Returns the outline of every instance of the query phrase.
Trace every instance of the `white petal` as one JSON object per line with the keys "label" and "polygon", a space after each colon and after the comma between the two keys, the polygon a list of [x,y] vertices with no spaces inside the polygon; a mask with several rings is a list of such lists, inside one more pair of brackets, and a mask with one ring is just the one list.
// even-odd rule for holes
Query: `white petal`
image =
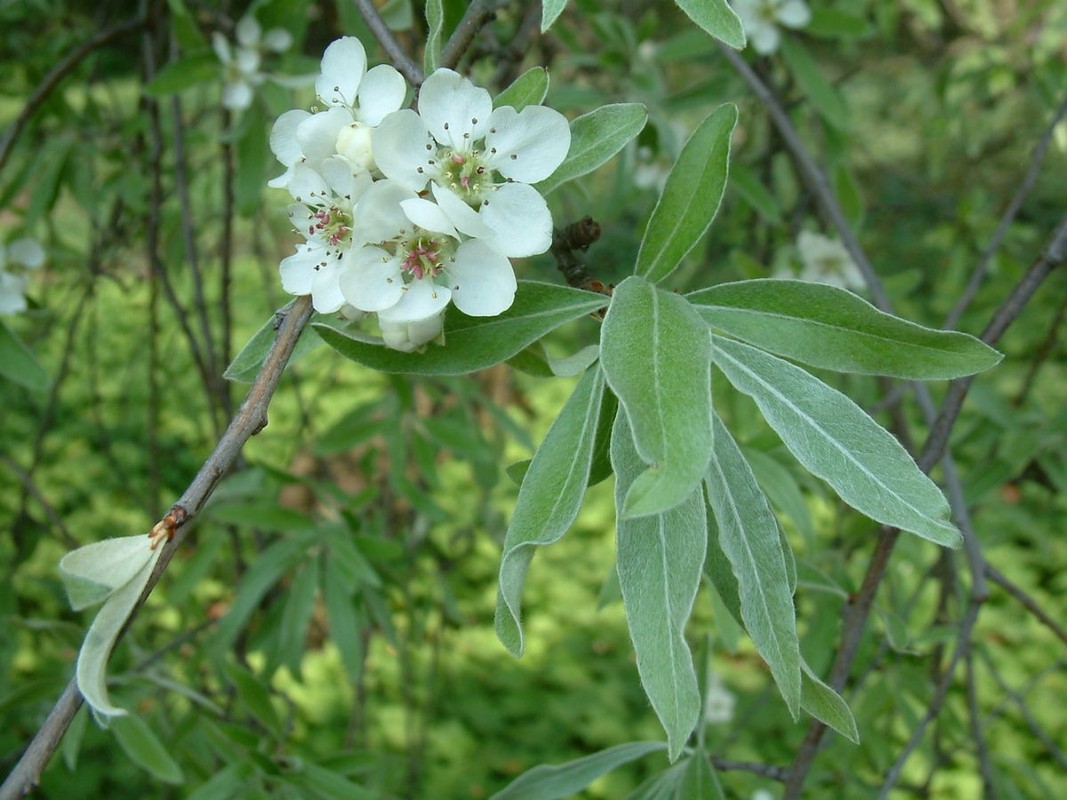
{"label": "white petal", "polygon": [[443,328],[443,311],[433,316],[424,319],[411,322],[395,322],[379,319],[383,340],[387,347],[405,352],[411,352],[431,341],[441,336]]}
{"label": "white petal", "polygon": [[565,117],[555,110],[542,106],[528,106],[520,112],[506,106],[495,110],[490,117],[488,132],[485,139],[486,164],[510,179],[532,184],[548,177],[562,162],[568,153],[571,138],[569,125]]}
{"label": "white petal", "polygon": [[221,101],[223,107],[232,110],[242,110],[247,108],[251,105],[253,98],[253,91],[251,86],[245,81],[228,83],[224,86]]}
{"label": "white petal", "polygon": [[0,314],[11,314],[25,311],[28,306],[25,298],[25,294],[28,284],[28,278],[24,275],[14,275],[0,270]]}
{"label": "white petal", "polygon": [[366,70],[366,55],[364,47],[356,37],[344,37],[335,41],[328,46],[321,61],[321,74],[316,81],[316,92],[321,99],[328,104],[353,106],[356,102],[359,85]]}
{"label": "white petal", "polygon": [[305,157],[311,166],[315,167],[323,160],[336,152],[336,145],[339,131],[352,121],[349,112],[342,108],[335,107],[328,110],[311,115],[302,121],[297,128],[297,140]]}
{"label": "white petal", "polygon": [[285,258],[280,263],[280,272],[283,289],[287,292],[294,295],[306,295],[311,293],[312,277],[316,268],[323,262],[324,249],[320,246],[306,243],[297,246],[296,253]]}
{"label": "white petal", "polygon": [[779,22],[786,26],[794,28],[800,28],[805,26],[811,21],[811,11],[803,0],[787,0],[778,7],[776,15]]}
{"label": "white petal", "polygon": [[410,227],[408,219],[401,207],[401,202],[417,197],[413,191],[394,181],[386,180],[374,182],[362,197],[354,211],[352,238],[361,242],[384,242],[398,238]]}
{"label": "white petal", "polygon": [[216,31],[212,35],[212,45],[216,54],[223,65],[228,66],[232,63],[233,59],[230,43],[221,32]]}
{"label": "white petal", "polygon": [[340,309],[345,303],[345,299],[341,291],[339,283],[339,266],[336,258],[331,258],[317,270],[313,272],[311,286],[312,302],[314,309],[320,313],[333,313]]}
{"label": "white petal", "polygon": [[485,200],[479,214],[484,222],[494,231],[493,244],[508,257],[524,257],[545,252],[551,246],[552,232],[552,219],[546,201],[532,186],[519,183],[509,183],[501,186]]}
{"label": "white petal", "polygon": [[391,307],[378,313],[379,321],[410,323],[423,320],[438,314],[446,307],[452,295],[447,287],[436,284],[432,278],[416,279],[406,286],[399,302]]}
{"label": "white petal", "polygon": [[390,65],[380,65],[369,70],[361,82],[358,93],[359,105],[358,119],[372,126],[378,125],[386,115],[396,111],[402,106],[406,92],[406,83],[400,73]]}
{"label": "white petal", "polygon": [[761,55],[768,55],[776,51],[778,47],[780,39],[780,35],[777,27],[773,25],[761,22],[757,25],[753,25],[751,29],[746,31],[749,37],[749,40],[754,50]]}
{"label": "white petal", "polygon": [[39,243],[34,239],[26,237],[12,242],[8,245],[7,256],[9,260],[28,268],[35,269],[43,265],[45,258],[45,252]]}
{"label": "white petal", "polygon": [[261,57],[258,50],[247,49],[242,47],[236,50],[236,54],[235,63],[238,70],[241,74],[249,78],[258,73],[261,63]]}
{"label": "white petal", "polygon": [[400,259],[377,247],[364,247],[349,253],[339,271],[339,282],[341,293],[349,304],[363,311],[380,311],[394,306],[402,297],[404,284],[400,271]]}
{"label": "white petal", "polygon": [[513,269],[507,258],[486,242],[479,240],[470,240],[460,245],[451,262],[446,268],[453,301],[458,309],[471,316],[496,316],[512,305],[517,285]]}
{"label": "white petal", "polygon": [[442,144],[464,152],[470,152],[475,141],[484,137],[492,109],[492,100],[487,90],[478,87],[454,71],[442,68],[437,70],[426,79],[420,90],[418,103],[419,113],[432,135]]}
{"label": "white petal", "polygon": [[305,164],[297,164],[292,169],[290,178],[287,187],[292,197],[298,201],[312,203],[321,203],[331,195],[329,188],[320,174]]}
{"label": "white petal", "polygon": [[423,189],[429,179],[437,175],[439,171],[434,165],[437,147],[424,122],[417,113],[408,108],[388,115],[374,131],[372,137],[372,149],[377,167],[389,178],[399,181],[415,191]]}
{"label": "white petal", "polygon": [[341,156],[334,156],[324,160],[320,168],[320,173],[334,194],[342,201],[348,201],[339,204],[343,206],[355,203],[370,186],[372,182],[372,177],[368,172],[358,169],[347,159]]}
{"label": "white petal", "polygon": [[291,47],[293,40],[291,33],[287,30],[282,28],[273,28],[266,33],[263,42],[264,47],[268,50],[274,52],[283,52]]}
{"label": "white petal", "polygon": [[303,151],[297,139],[297,131],[299,124],[312,115],[302,109],[294,109],[284,113],[276,120],[270,135],[270,148],[280,162],[287,167],[294,165],[303,158]]}
{"label": "white petal", "polygon": [[441,209],[455,228],[467,235],[477,238],[491,238],[495,235],[493,230],[485,223],[476,211],[449,189],[442,187],[435,183],[431,183],[431,190]]}
{"label": "white petal", "polygon": [[444,234],[458,239],[458,235],[450,220],[441,207],[431,201],[420,198],[415,198],[402,201],[400,205],[408,219],[417,226],[431,232]]}
{"label": "white petal", "polygon": [[260,38],[261,30],[260,26],[255,18],[248,14],[237,23],[235,31],[238,43],[244,47],[253,48],[257,46]]}
{"label": "white petal", "polygon": [[357,122],[352,122],[340,128],[337,135],[335,148],[337,153],[345,157],[357,170],[369,172],[375,168],[372,147],[372,129],[363,123]]}

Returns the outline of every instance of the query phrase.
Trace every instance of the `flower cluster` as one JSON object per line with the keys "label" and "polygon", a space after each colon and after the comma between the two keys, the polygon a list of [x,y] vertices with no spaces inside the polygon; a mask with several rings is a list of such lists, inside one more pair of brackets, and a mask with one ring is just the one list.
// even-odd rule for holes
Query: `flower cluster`
{"label": "flower cluster", "polygon": [[6,244],[0,243],[0,314],[12,314],[24,311],[27,307],[26,294],[28,283],[28,277],[21,269],[38,269],[45,261],[45,252],[36,240],[29,238],[23,238]]}
{"label": "flower cluster", "polygon": [[223,67],[224,86],[221,105],[230,110],[243,110],[251,105],[255,87],[262,83],[266,76],[260,71],[264,54],[268,52],[281,53],[292,45],[292,34],[281,28],[273,28],[263,35],[259,23],[249,14],[242,18],[235,27],[236,42],[232,43],[218,31],[213,34],[212,45]]}
{"label": "flower cluster", "polygon": [[509,259],[544,253],[551,244],[552,220],[545,200],[532,185],[546,178],[561,164],[570,146],[570,128],[562,114],[542,106],[494,108],[490,94],[450,69],[435,70],[420,87],[417,110],[402,107],[408,89],[402,75],[386,64],[367,70],[365,49],[356,37],[335,40],[325,51],[315,89],[324,108],[314,113],[292,109],[278,118],[271,135],[271,149],[287,170],[268,185],[287,189],[294,200],[288,214],[304,241],[281,264],[282,288],[293,294],[310,294],[316,311],[354,317],[376,313],[386,346],[410,352],[441,336],[444,312],[449,303],[471,316],[496,316],[511,306],[517,282]]}
{"label": "flower cluster", "polygon": [[791,28],[804,28],[811,20],[811,11],[803,0],[733,0],[733,7],[741,21],[747,36],[754,50],[761,55],[768,55],[777,50],[780,42],[779,25]]}
{"label": "flower cluster", "polygon": [[841,288],[853,290],[863,289],[866,285],[863,275],[849,253],[840,241],[805,230],[798,235],[797,246],[803,265],[799,278],[805,281],[829,284]]}

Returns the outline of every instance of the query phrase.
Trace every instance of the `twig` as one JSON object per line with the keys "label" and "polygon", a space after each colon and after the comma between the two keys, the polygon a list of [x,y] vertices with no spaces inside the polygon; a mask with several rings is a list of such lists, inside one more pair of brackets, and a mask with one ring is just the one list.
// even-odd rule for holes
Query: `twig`
{"label": "twig", "polygon": [[966,658],[965,669],[968,703],[972,735],[975,745],[979,768],[983,783],[983,799],[988,800],[995,800],[996,792],[989,755],[988,746],[982,729],[981,712],[979,708],[975,675],[974,655],[970,652]]}
{"label": "twig", "polygon": [[144,24],[144,17],[138,16],[117,24],[100,32],[94,37],[72,51],[49,71],[28,98],[22,110],[8,129],[0,143],[0,170],[5,165],[12,151],[17,138],[48,95],[54,90],[59,83],[89,55],[123,34],[136,30]]}
{"label": "twig", "polygon": [[755,762],[737,761],[712,756],[710,760],[714,767],[721,771],[743,771],[758,775],[775,781],[784,782],[788,776],[789,768]]}
{"label": "twig", "polygon": [[1062,643],[1067,644],[1067,630],[1055,620],[1027,593],[1015,584],[1002,573],[990,564],[986,562],[985,573],[990,580],[1003,588],[1014,597],[1059,639]]}
{"label": "twig", "polygon": [[1026,174],[1004,212],[996,229],[981,255],[978,263],[962,295],[946,318],[942,328],[953,329],[976,295],[981,284],[985,278],[993,257],[1000,246],[1009,228],[1016,218],[1023,203],[1036,184],[1049,145],[1052,139],[1056,128],[1067,114],[1067,96],[1065,96],[1038,143],[1035,147]]}
{"label": "twig", "polygon": [[[66,527],[62,520],[35,483],[31,475],[20,467],[15,460],[5,452],[0,452],[0,460],[19,480],[22,485],[24,494],[29,496],[36,500],[57,532],[64,545],[72,549],[78,546],[77,540]],[[21,513],[25,514],[24,506]]]}
{"label": "twig", "polygon": [[[309,296],[297,298],[287,307],[276,338],[247,396],[213,451],[164,520],[171,520],[169,532],[173,534],[166,544],[139,600],[127,623],[127,628],[154,587],[186,535],[188,523],[203,507],[219,481],[235,461],[246,441],[267,425],[267,409],[296,343],[313,312]],[[0,800],[15,800],[22,797],[36,786],[44,769],[82,701],[76,682],[72,679],[13,770],[0,788]]]}
{"label": "twig", "polygon": [[442,49],[440,59],[440,66],[451,68],[456,66],[480,29],[492,18],[494,12],[491,7],[493,5],[485,0],[471,0],[463,17]]}
{"label": "twig", "polygon": [[352,0],[379,43],[398,71],[413,85],[418,86],[424,81],[424,75],[422,69],[405,51],[388,27],[371,0]]}

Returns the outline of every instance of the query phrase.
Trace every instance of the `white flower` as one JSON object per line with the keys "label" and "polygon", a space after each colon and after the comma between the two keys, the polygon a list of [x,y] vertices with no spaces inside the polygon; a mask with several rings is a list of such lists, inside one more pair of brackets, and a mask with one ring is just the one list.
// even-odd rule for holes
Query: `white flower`
{"label": "white flower", "polygon": [[[441,68],[428,77],[419,91],[418,112],[406,109],[387,116],[373,134],[373,147],[378,167],[387,176],[419,192],[430,182],[449,191],[474,213],[448,212],[459,231],[484,238],[507,257],[522,257],[545,252],[551,244],[552,220],[545,200],[530,184],[547,178],[562,162],[571,146],[568,121],[558,112],[542,106],[528,106],[520,111],[508,106],[493,109],[490,94],[451,70]],[[470,233],[466,228],[477,228],[479,233]]]}
{"label": "white flower", "polygon": [[287,171],[267,184],[275,188],[289,188],[295,166],[302,164],[317,171],[325,159],[337,156],[347,159],[355,170],[372,171],[376,167],[371,145],[371,131],[387,115],[398,110],[404,101],[406,85],[402,76],[392,66],[380,65],[367,71],[365,47],[354,37],[344,37],[328,45],[321,62],[321,73],[316,80],[316,91],[327,108],[314,114],[301,110],[292,110],[280,115],[272,130],[269,145]]}
{"label": "white flower", "polygon": [[0,242],[0,314],[10,314],[22,312],[27,309],[26,293],[28,286],[28,276],[9,270],[9,264],[28,269],[36,269],[43,265],[45,258],[44,250],[36,240],[29,238],[23,238],[5,245]]}
{"label": "white flower", "polygon": [[212,38],[212,45],[224,69],[224,82],[222,105],[230,110],[243,110],[251,105],[255,86],[261,84],[265,77],[260,70],[263,54],[268,51],[281,52],[291,47],[292,38],[288,31],[278,28],[272,29],[262,36],[261,27],[253,16],[245,15],[235,27],[236,45],[232,45],[221,33],[216,31]]}
{"label": "white flower", "polygon": [[724,686],[719,675],[709,669],[705,701],[705,724],[712,724],[727,723],[732,720],[736,699],[735,695]]}
{"label": "white flower", "polygon": [[741,21],[747,37],[755,51],[763,56],[772,53],[779,47],[780,38],[779,25],[794,28],[802,28],[810,22],[811,13],[804,0],[733,0],[733,7]]}
{"label": "white flower", "polygon": [[803,268],[799,276],[801,280],[828,284],[847,289],[862,289],[865,285],[863,275],[852,259],[848,252],[840,242],[817,233],[813,233],[805,230],[799,234],[797,245],[803,264]]}
{"label": "white flower", "polygon": [[774,800],[774,795],[770,791],[763,789],[758,789],[754,792],[753,792],[751,800]]}

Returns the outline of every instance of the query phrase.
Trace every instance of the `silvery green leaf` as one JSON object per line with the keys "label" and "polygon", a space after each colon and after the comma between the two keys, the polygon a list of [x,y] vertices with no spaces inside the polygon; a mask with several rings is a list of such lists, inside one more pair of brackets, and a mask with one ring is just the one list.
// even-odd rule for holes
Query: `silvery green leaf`
{"label": "silvery green leaf", "polygon": [[602,329],[601,361],[608,383],[625,410],[639,454],[649,468],[634,482],[619,513],[623,518],[665,512],[690,496],[703,478],[711,455],[712,437],[710,364],[711,340],[707,326],[681,296],[658,289],[643,278],[634,275],[615,288]]}
{"label": "silvery green leaf", "polygon": [[520,111],[527,106],[541,104],[547,93],[549,85],[549,74],[543,67],[535,66],[523,73],[497,96],[493,102],[494,108],[505,106],[510,106]]}
{"label": "silvery green leaf", "polygon": [[664,744],[657,742],[633,742],[615,746],[599,752],[562,764],[537,766],[524,773],[501,791],[493,795],[489,800],[560,800],[584,789],[601,776],[617,767],[647,755],[664,749]]}
{"label": "silvery green leaf", "polygon": [[560,539],[569,528],[579,512],[588,480],[602,402],[604,383],[602,370],[595,368],[585,373],[549,431],[524,476],[515,508],[505,539],[500,569],[500,582],[495,625],[498,638],[513,655],[520,656],[524,647],[521,623],[521,593],[526,573],[536,548],[550,544]]}
{"label": "silvery green leaf", "polygon": [[101,603],[115,590],[131,581],[157,553],[150,548],[151,540],[147,534],[107,539],[89,544],[66,554],[59,562],[60,574],[65,586],[71,606],[76,611]]}
{"label": "silvery green leaf", "polygon": [[633,483],[643,474],[644,464],[638,453],[625,414],[621,409],[616,418],[611,441],[611,461],[616,475],[617,541],[617,568],[626,617],[633,644],[642,685],[667,734],[670,760],[676,761],[699,719],[701,699],[693,661],[684,633],[700,583],[707,544],[707,521],[703,493],[698,485],[685,500],[664,512],[635,518],[624,518],[620,513]]}
{"label": "silvery green leaf", "polygon": [[732,384],[740,391],[753,397],[765,418],[799,462],[811,472],[826,481],[846,503],[878,522],[908,530],[941,545],[956,547],[961,543],[961,534],[951,522],[948,504],[940,490],[917,466],[903,446],[850,399],[798,367],[748,345],[716,336],[713,359]]}
{"label": "silvery green leaf", "polygon": [[643,129],[648,117],[648,112],[644,105],[637,103],[621,103],[602,106],[571,121],[571,144],[566,158],[551,176],[535,185],[539,192],[546,195],[563,183],[591,172],[613,157]]}

